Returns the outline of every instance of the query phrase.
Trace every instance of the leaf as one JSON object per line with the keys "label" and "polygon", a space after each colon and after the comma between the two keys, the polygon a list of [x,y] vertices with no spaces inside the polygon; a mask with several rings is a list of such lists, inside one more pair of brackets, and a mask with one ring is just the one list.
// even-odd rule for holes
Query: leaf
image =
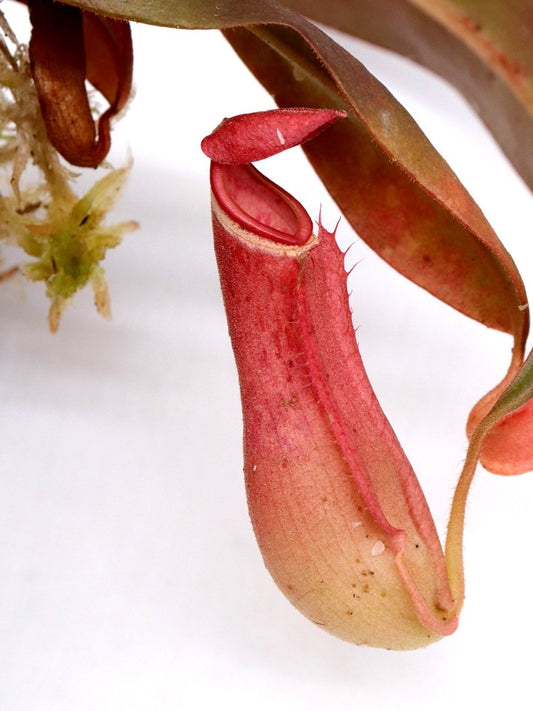
{"label": "leaf", "polygon": [[325,3],[320,0],[286,0],[283,4],[338,29],[406,56],[440,75],[458,88],[483,120],[526,183],[533,189],[533,154],[532,147],[533,125],[533,3],[529,0],[514,0],[510,3],[502,0],[357,0],[335,0]]}
{"label": "leaf", "polygon": [[[32,32],[29,48],[32,73],[49,139],[58,152],[73,165],[96,168],[103,160],[110,149],[110,121],[124,106],[130,93],[132,73],[132,48],[129,24],[78,10],[53,0],[33,0],[30,6]],[[85,84],[87,78],[110,103],[95,126]]]}
{"label": "leaf", "polygon": [[528,328],[525,290],[514,263],[465,189],[401,105],[360,63],[317,28],[298,15],[269,0],[229,0],[215,4],[202,0],[174,3],[163,0],[122,2],[118,0],[70,0],[71,4],[111,16],[183,28],[222,28],[230,41],[280,106],[332,107],[349,112],[349,120],[327,132],[305,150],[324,183],[360,236],[397,270],[450,305],[486,325],[514,335],[516,352],[521,356]]}

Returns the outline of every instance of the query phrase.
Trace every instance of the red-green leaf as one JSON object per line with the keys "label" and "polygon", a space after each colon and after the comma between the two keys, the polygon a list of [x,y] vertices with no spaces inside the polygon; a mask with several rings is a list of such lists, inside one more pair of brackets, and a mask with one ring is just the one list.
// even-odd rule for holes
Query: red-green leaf
{"label": "red-green leaf", "polygon": [[117,0],[70,0],[75,5],[106,14],[158,24],[188,28],[224,28],[227,37],[281,106],[335,107],[349,112],[349,120],[337,125],[308,146],[308,154],[319,175],[361,237],[399,271],[447,303],[483,323],[514,335],[517,353],[522,352],[528,326],[528,313],[521,308],[527,302],[523,285],[512,260],[465,189],[406,112],[391,95],[364,67],[320,30],[296,14],[269,0],[228,0],[214,4],[206,0],[172,3],[165,0],[121,2]]}
{"label": "red-green leaf", "polygon": [[407,0],[335,0],[325,3],[320,0],[285,0],[283,4],[331,26],[404,55],[434,71],[455,85],[472,104],[525,181],[533,190],[533,3],[529,0]]}

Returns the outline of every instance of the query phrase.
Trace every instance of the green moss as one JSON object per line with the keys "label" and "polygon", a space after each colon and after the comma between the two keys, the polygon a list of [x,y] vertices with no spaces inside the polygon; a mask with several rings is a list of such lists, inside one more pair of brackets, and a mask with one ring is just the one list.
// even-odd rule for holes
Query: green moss
{"label": "green moss", "polygon": [[110,170],[80,198],[73,189],[80,171],[75,174],[66,168],[47,136],[30,70],[26,46],[17,43],[12,34],[7,32],[4,15],[0,13],[0,111],[0,178],[5,175],[4,182],[11,188],[0,193],[0,239],[18,245],[31,261],[21,266],[21,272],[31,281],[43,282],[50,300],[49,323],[51,331],[57,330],[61,316],[76,293],[88,285],[92,286],[97,310],[107,318],[110,313],[108,289],[102,264],[108,249],[116,247],[124,234],[135,228],[135,223],[129,222],[111,226],[105,224],[107,214],[114,206],[124,187],[131,164],[117,170]]}
{"label": "green moss", "polygon": [[[110,311],[105,279],[100,263],[105,258],[107,250],[113,248],[119,244],[124,234],[135,228],[135,223],[129,222],[107,227],[103,223],[107,213],[118,198],[127,177],[128,167],[111,172],[101,179],[80,200],[73,200],[69,210],[63,198],[55,198],[48,208],[48,216],[51,220],[25,224],[24,233],[19,240],[20,247],[37,260],[25,266],[23,271],[29,280],[45,282],[47,295],[53,300],[49,327],[56,331],[58,323],[55,315],[63,313],[64,309],[75,293],[88,284],[92,284],[97,308],[102,315],[108,316]],[[103,290],[107,296],[102,298]]]}

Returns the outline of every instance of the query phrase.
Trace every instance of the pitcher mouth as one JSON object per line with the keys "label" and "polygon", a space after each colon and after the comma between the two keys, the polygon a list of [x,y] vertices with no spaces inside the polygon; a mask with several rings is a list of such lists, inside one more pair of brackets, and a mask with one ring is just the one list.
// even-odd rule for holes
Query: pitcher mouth
{"label": "pitcher mouth", "polygon": [[238,224],[258,236],[269,239],[278,244],[293,246],[305,246],[312,237],[313,231],[312,221],[305,209],[296,199],[261,173],[252,164],[223,164],[211,162],[211,184],[214,196],[225,213]]}

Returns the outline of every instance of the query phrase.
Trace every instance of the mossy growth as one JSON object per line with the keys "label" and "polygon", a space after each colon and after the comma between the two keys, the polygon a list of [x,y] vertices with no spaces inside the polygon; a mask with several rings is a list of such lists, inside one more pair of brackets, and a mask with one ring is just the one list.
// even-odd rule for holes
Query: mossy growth
{"label": "mossy growth", "polygon": [[[92,286],[96,308],[105,318],[110,316],[109,293],[102,264],[108,250],[117,246],[123,235],[137,226],[133,221],[110,226],[105,224],[106,216],[116,202],[124,187],[131,164],[119,169],[110,169],[80,199],[73,187],[79,175],[66,167],[48,139],[30,69],[27,47],[19,43],[0,11],[0,177],[3,170],[6,189],[0,193],[0,239],[20,247],[32,261],[20,265],[20,272],[30,280],[43,282],[50,300],[49,325],[52,332],[57,330],[62,314],[77,292],[88,284]],[[6,275],[13,272],[12,268],[5,271]]]}

